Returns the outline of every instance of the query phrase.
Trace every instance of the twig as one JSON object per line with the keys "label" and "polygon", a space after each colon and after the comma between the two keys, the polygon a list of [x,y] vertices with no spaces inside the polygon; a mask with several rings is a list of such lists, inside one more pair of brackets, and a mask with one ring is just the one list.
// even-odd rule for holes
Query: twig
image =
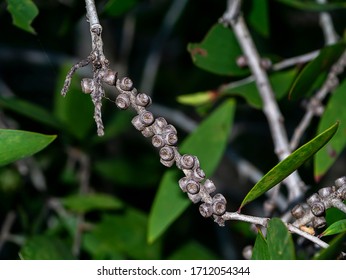
{"label": "twig", "polygon": [[[238,6],[240,5],[238,0],[228,0],[227,10],[220,21],[232,26],[239,43],[247,60],[249,67],[255,78],[258,90],[263,102],[263,111],[267,118],[270,128],[275,148],[275,152],[280,160],[282,160],[289,156],[291,152],[286,131],[283,124],[284,120],[277,103],[266,72],[262,67],[260,61],[260,57],[243,18],[241,14],[234,11],[234,6]],[[302,190],[304,185],[297,172],[293,172],[290,176],[286,178],[285,182],[287,185],[289,193],[288,200],[293,201],[301,197],[303,192]],[[232,17],[232,15],[237,15],[236,17]]]}
{"label": "twig", "polygon": [[322,102],[325,98],[327,94],[334,90],[338,84],[338,80],[337,76],[344,71],[346,64],[346,50],[332,67],[325,81],[322,86],[316,94],[310,100],[307,106],[307,110],[301,121],[295,130],[291,140],[290,145],[291,149],[295,149],[298,145],[300,140],[306,129],[310,124],[314,116],[318,116],[322,114],[323,111]]}
{"label": "twig", "polygon": [[[320,15],[320,25],[323,31],[324,36],[326,45],[330,45],[336,43],[338,40],[338,36],[334,28],[334,27],[331,16],[330,15],[328,12],[321,12]],[[316,0],[317,3],[323,4],[327,3],[327,0]]]}

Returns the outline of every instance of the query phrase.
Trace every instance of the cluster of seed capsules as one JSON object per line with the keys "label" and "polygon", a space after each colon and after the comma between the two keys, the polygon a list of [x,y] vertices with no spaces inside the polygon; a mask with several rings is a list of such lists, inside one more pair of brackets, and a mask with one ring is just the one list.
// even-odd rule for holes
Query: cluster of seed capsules
{"label": "cluster of seed capsules", "polygon": [[215,222],[222,226],[224,225],[224,220],[222,216],[226,211],[226,198],[221,194],[216,194],[213,196],[209,195],[217,189],[211,180],[205,178],[205,173],[200,167],[199,159],[195,156],[186,154],[182,155],[179,152],[176,145],[178,141],[177,132],[174,126],[170,124],[162,117],[155,118],[151,112],[146,109],[151,103],[151,97],[144,93],[138,93],[133,84],[132,80],[127,77],[118,80],[116,73],[108,71],[104,77],[105,82],[116,87],[119,92],[115,100],[116,106],[123,110],[127,109],[131,107],[138,113],[132,120],[133,126],[142,133],[144,137],[150,138],[153,146],[159,149],[160,162],[167,167],[171,167],[175,162],[177,167],[183,171],[186,176],[179,180],[179,185],[182,191],[186,193],[191,201],[194,203],[202,202],[199,208],[200,214],[204,217],[213,217]]}
{"label": "cluster of seed capsules", "polygon": [[346,177],[341,177],[336,180],[334,186],[322,188],[316,193],[312,195],[306,200],[306,204],[299,204],[294,207],[291,211],[293,217],[297,219],[293,224],[298,227],[307,226],[311,226],[315,229],[323,228],[326,224],[325,214],[327,209],[331,207],[337,207],[337,205],[343,203],[344,200],[346,200]]}

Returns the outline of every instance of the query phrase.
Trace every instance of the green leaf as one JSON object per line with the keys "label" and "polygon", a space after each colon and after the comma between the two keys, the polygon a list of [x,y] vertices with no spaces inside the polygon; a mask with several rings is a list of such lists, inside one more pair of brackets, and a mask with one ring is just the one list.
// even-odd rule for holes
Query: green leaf
{"label": "green leaf", "polygon": [[248,193],[242,202],[240,207],[238,211],[246,204],[252,201],[260,196],[276,185],[298,168],[307,160],[326,144],[333,136],[336,132],[338,128],[338,123],[335,124],[295,151],[290,155],[279,163],[266,174],[262,178]]}
{"label": "green leaf", "polygon": [[67,247],[66,243],[61,240],[51,236],[35,236],[29,239],[25,244],[20,251],[20,258],[26,260],[73,260],[74,258],[69,247]]}
{"label": "green leaf", "polygon": [[53,141],[57,137],[54,135],[46,135],[37,133],[18,130],[0,129],[0,166],[2,166],[23,158],[28,157],[42,150]]}
{"label": "green leaf", "polygon": [[314,83],[319,77],[323,73],[328,71],[332,65],[336,62],[345,50],[345,42],[339,42],[339,43],[323,48],[315,59],[308,63],[301,72],[296,79],[290,91],[289,95],[291,99],[296,99],[300,97],[305,96],[310,90]]}
{"label": "green leaf", "polygon": [[108,15],[115,17],[121,16],[130,10],[137,4],[138,0],[125,0],[127,1],[119,0],[109,0],[106,4],[103,11],[104,12]]}
{"label": "green leaf", "polygon": [[292,7],[299,9],[310,11],[314,11],[318,12],[323,11],[333,11],[331,10],[346,8],[346,4],[345,2],[327,3],[323,4],[317,3],[318,2],[312,0],[308,1],[294,0],[277,0],[277,1]]}
{"label": "green leaf", "polygon": [[207,248],[201,244],[196,241],[192,240],[186,243],[173,252],[168,258],[170,260],[216,260],[221,258],[217,256]]}
{"label": "green leaf", "polygon": [[24,30],[33,34],[36,34],[35,30],[32,28],[31,24],[32,22],[38,14],[39,13],[38,9],[32,0],[7,0],[8,6],[7,4],[7,9],[10,13],[12,17],[13,23],[16,26]]}
{"label": "green leaf", "polygon": [[346,219],[345,219],[338,221],[329,226],[329,227],[320,234],[320,238],[322,236],[334,235],[335,234],[342,233],[346,231]]}
{"label": "green leaf", "polygon": [[275,260],[295,260],[295,252],[293,240],[291,235],[283,222],[278,218],[273,218],[268,222],[267,235],[267,241],[269,256],[270,254],[270,259]]}
{"label": "green leaf", "polygon": [[211,91],[207,91],[203,92],[199,92],[190,94],[186,94],[178,96],[177,99],[178,102],[185,105],[198,106],[214,101],[216,96],[215,97],[215,92]]}
{"label": "green leaf", "polygon": [[242,76],[247,74],[250,70],[239,68],[235,61],[242,53],[234,34],[229,28],[225,27],[221,24],[216,24],[211,29],[201,43],[189,43],[188,47],[193,63],[197,66],[205,70],[218,75],[237,76]]}
{"label": "green leaf", "polygon": [[314,174],[316,181],[319,181],[321,177],[325,174],[334,163],[345,148],[346,144],[346,112],[344,106],[346,99],[345,93],[346,89],[346,80],[344,80],[340,86],[334,91],[330,98],[323,114],[320,120],[318,127],[318,134],[322,131],[332,123],[339,121],[340,123],[340,127],[331,141],[315,155],[314,160]]}
{"label": "green leaf", "polygon": [[267,242],[265,238],[260,230],[258,230],[258,232],[255,243],[253,248],[252,257],[251,259],[254,260],[270,260],[270,256],[269,254]]}
{"label": "green leaf", "polygon": [[335,260],[345,248],[345,245],[343,245],[345,241],[346,237],[346,232],[344,232],[335,237],[329,244],[329,247],[323,249],[315,255],[313,259],[318,260],[330,260],[334,259]]}
{"label": "green leaf", "polygon": [[113,196],[105,194],[95,193],[94,194],[82,195],[71,195],[66,197],[61,200],[64,206],[69,209],[77,212],[84,213],[95,210],[105,210],[118,209],[122,207],[123,203],[118,199]]}
{"label": "green leaf", "polygon": [[[221,93],[223,95],[230,95],[234,96],[235,95],[243,97],[247,102],[250,105],[258,109],[261,109],[263,105],[255,81],[250,82],[236,87],[228,87],[226,86],[222,88]],[[273,88],[274,93],[277,100],[279,100],[285,96],[288,92],[297,73],[297,69],[292,69],[290,70],[282,71],[273,73],[269,76],[269,80]]]}
{"label": "green leaf", "polygon": [[[198,157],[202,168],[209,178],[216,168],[225,150],[232,123],[235,110],[235,104],[234,100],[227,100],[212,113],[207,119],[203,121],[187,139],[181,144],[180,153],[189,153]],[[178,184],[179,176],[182,177],[181,171],[177,170],[169,170],[164,175],[161,182],[152,207],[149,218],[148,239],[150,243],[158,238],[177,218],[191,203],[181,191]]]}
{"label": "green leaf", "polygon": [[83,245],[86,250],[91,254],[99,257],[110,258],[115,253],[118,255],[123,255],[135,259],[160,259],[161,242],[156,242],[152,244],[148,244],[146,240],[146,232],[148,220],[145,214],[137,210],[131,208],[127,208],[124,213],[120,213],[116,215],[103,214],[101,222],[96,225],[92,231],[85,234]]}
{"label": "green leaf", "polygon": [[268,38],[269,34],[269,22],[268,5],[268,1],[266,0],[262,0],[260,1],[256,0],[252,0],[252,5],[251,10],[249,14],[249,22],[254,29],[263,36]]}
{"label": "green leaf", "polygon": [[56,128],[61,128],[61,125],[58,119],[57,119],[47,110],[35,104],[28,101],[13,97],[7,98],[0,96],[0,106],[13,111],[17,113],[27,117],[40,123]]}
{"label": "green leaf", "polygon": [[85,140],[93,128],[96,130],[96,126],[94,122],[94,108],[90,96],[83,93],[80,84],[81,80],[77,72],[73,77],[70,88],[66,96],[67,97],[62,97],[60,93],[64,83],[66,76],[72,65],[64,65],[60,71],[56,88],[54,111],[55,116],[63,125],[64,129],[80,141]]}

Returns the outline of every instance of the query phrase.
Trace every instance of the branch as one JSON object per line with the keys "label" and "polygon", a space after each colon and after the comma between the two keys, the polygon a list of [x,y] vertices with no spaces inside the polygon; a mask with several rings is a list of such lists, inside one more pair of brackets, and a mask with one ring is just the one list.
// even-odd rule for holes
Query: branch
{"label": "branch", "polygon": [[[289,144],[287,134],[283,124],[284,120],[277,103],[266,72],[262,67],[260,62],[261,60],[255,45],[250,34],[241,13],[235,11],[235,7],[239,8],[240,2],[239,0],[228,0],[227,10],[220,21],[232,27],[245,56],[250,69],[254,76],[257,86],[259,92],[263,102],[263,111],[268,121],[275,148],[275,152],[281,161],[291,154],[291,150]],[[302,190],[304,185],[297,172],[293,172],[285,181],[288,187],[289,195],[289,201],[294,201],[302,196]]]}
{"label": "branch", "polygon": [[[338,40],[338,36],[334,28],[333,22],[331,17],[329,13],[327,12],[321,12],[320,15],[320,25],[322,29],[324,36],[326,45],[330,45],[336,43]],[[323,4],[327,3],[327,0],[316,0],[319,4]]]}

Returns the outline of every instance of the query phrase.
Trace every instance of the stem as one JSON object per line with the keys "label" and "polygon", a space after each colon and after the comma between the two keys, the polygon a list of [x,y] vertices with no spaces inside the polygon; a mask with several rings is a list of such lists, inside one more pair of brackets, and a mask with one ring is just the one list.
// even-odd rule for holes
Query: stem
{"label": "stem", "polygon": [[[260,63],[260,57],[242,15],[234,11],[234,6],[239,6],[239,0],[228,0],[228,8],[223,17],[224,21],[232,26],[239,43],[248,62],[249,67],[255,78],[257,87],[263,102],[263,111],[268,121],[275,148],[275,152],[281,161],[291,154],[290,148],[286,131],[283,123],[284,120],[277,103],[275,99],[274,93],[269,81],[267,73],[262,67]],[[303,183],[297,172],[292,173],[285,181],[287,185],[289,193],[288,201],[293,201],[302,196],[302,191]],[[233,13],[236,17],[232,17]]]}

